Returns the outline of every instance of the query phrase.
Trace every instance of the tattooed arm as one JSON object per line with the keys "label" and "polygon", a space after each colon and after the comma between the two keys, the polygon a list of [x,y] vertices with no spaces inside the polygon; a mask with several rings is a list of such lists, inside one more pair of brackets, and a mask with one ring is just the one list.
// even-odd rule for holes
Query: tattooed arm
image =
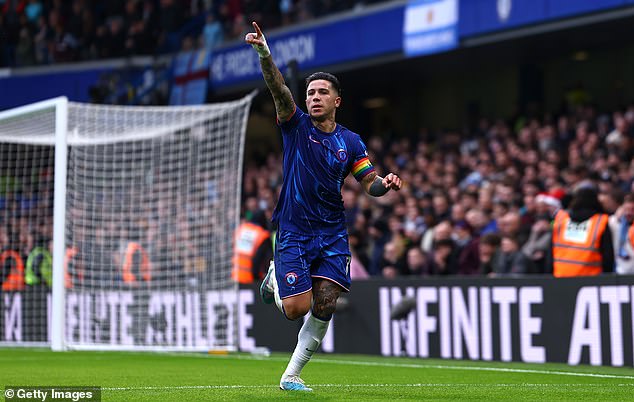
{"label": "tattooed arm", "polygon": [[253,26],[256,32],[247,34],[245,38],[245,42],[253,46],[259,56],[262,73],[267,86],[273,97],[276,109],[277,118],[281,122],[288,121],[292,116],[295,110],[295,104],[290,90],[286,84],[284,78],[274,62],[264,36],[260,28],[254,21]]}
{"label": "tattooed arm", "polygon": [[287,86],[281,73],[273,61],[272,57],[270,55],[265,58],[260,58],[260,63],[264,79],[273,97],[276,109],[277,118],[281,122],[285,122],[291,118],[295,110],[295,104],[290,90]]}

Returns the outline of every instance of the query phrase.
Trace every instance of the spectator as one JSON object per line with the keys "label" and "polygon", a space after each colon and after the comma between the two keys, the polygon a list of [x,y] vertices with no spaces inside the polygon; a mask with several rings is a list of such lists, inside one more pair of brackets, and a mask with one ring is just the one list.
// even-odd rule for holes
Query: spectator
{"label": "spectator", "polygon": [[43,10],[42,3],[38,0],[29,0],[24,10],[24,12],[28,20],[29,24],[34,26],[37,22],[42,14]]}
{"label": "spectator", "polygon": [[[462,275],[474,275],[479,274],[478,270],[479,264],[479,255],[480,229],[474,229],[472,225],[469,224],[469,219],[473,219],[474,215],[478,215],[481,211],[474,209],[467,212],[468,221],[456,223],[456,237],[458,245],[457,254],[457,269],[456,273]],[[480,228],[484,225],[480,225]]]}
{"label": "spectator", "polygon": [[[234,0],[215,2],[204,2],[209,11],[198,1],[181,3],[175,0],[119,0],[104,2],[87,2],[83,0],[64,1],[56,0],[20,0],[0,3],[0,31],[6,34],[0,36],[0,66],[19,66],[55,62],[120,57],[130,54],[149,54],[178,51],[184,31],[198,33],[203,27],[200,21],[211,14],[215,18],[212,31],[200,35],[213,49],[227,38],[241,37],[247,27],[244,23],[253,20],[261,20],[268,26],[288,25],[313,18],[352,9],[355,2],[315,1],[311,2]],[[31,37],[42,31],[41,19],[51,15],[55,17],[48,24],[52,32],[47,42],[56,37],[53,43],[57,49],[49,49],[53,53],[57,53],[57,59],[47,57],[42,51],[42,35],[30,45],[37,49],[38,55],[34,58],[24,57],[25,44],[18,45],[20,38],[26,36],[19,21],[23,16]],[[101,49],[105,34],[118,36],[120,29],[124,34],[119,46],[120,50],[110,47],[105,50]],[[120,18],[122,23],[113,25],[112,21]]]}
{"label": "spectator", "polygon": [[101,56],[105,58],[108,57],[112,58],[121,57],[125,54],[125,47],[120,45],[125,43],[126,39],[126,32],[123,23],[123,19],[119,16],[109,18],[102,30],[97,33],[100,40],[99,47],[101,52]]}
{"label": "spectator", "polygon": [[[141,20],[143,21],[145,29],[148,34],[152,38],[156,38],[160,36],[162,28],[160,27],[158,11],[157,11],[154,0],[145,0],[142,7],[141,14]],[[152,51],[149,53],[153,53]]]}
{"label": "spectator", "polygon": [[629,193],[624,198],[623,202],[614,214],[610,215],[608,222],[612,237],[614,242],[615,260],[615,271],[619,274],[634,274],[634,250],[630,241],[628,241],[628,232],[634,224],[634,193]]}
{"label": "spectator", "polygon": [[443,220],[437,224],[437,225],[426,231],[421,242],[421,248],[424,252],[429,253],[432,251],[434,244],[440,240],[444,240],[451,239],[453,230],[453,226],[450,220]]}
{"label": "spectator", "polygon": [[526,273],[546,273],[546,257],[548,252],[550,252],[550,248],[552,232],[551,224],[552,218],[549,213],[537,215],[534,223],[531,227],[531,231],[528,239],[521,249],[522,252],[529,262]]}
{"label": "spectator", "polygon": [[553,195],[545,193],[541,193],[536,196],[535,200],[536,204],[536,214],[546,214],[554,217],[556,213],[562,206],[561,202],[558,198]]}
{"label": "spectator", "polygon": [[350,275],[352,280],[362,280],[367,279],[370,277],[365,268],[357,256],[355,255],[356,253],[351,249],[350,271]]}
{"label": "spectator", "polygon": [[280,0],[279,3],[279,7],[281,14],[281,24],[282,26],[286,26],[291,24],[293,8],[293,1],[289,0]]}
{"label": "spectator", "polygon": [[269,262],[273,256],[273,247],[271,237],[271,233],[268,229],[268,223],[263,211],[259,211],[252,216],[250,220],[242,223],[236,231],[235,239],[234,268],[233,279],[240,283],[252,283],[262,279],[268,270],[269,266]]}
{"label": "spectator", "polygon": [[206,23],[203,29],[202,36],[202,41],[204,46],[208,49],[214,49],[222,43],[224,39],[224,33],[222,28],[222,24],[218,21],[212,12],[208,12],[206,19]]}
{"label": "spectator", "polygon": [[454,268],[455,266],[455,257],[454,259],[456,248],[455,243],[449,237],[444,239],[440,239],[434,242],[433,247],[426,271],[431,275],[443,276],[455,274]]}
{"label": "spectator", "polygon": [[609,146],[620,147],[627,140],[629,133],[629,124],[625,117],[621,114],[617,114],[614,119],[614,129],[609,133],[605,139],[605,143]]}
{"label": "spectator", "polygon": [[505,235],[502,236],[500,244],[499,257],[493,261],[492,266],[493,271],[488,276],[498,276],[519,275],[529,273],[529,261],[520,250],[519,243],[516,237]]}
{"label": "spectator", "polygon": [[430,262],[428,259],[426,254],[419,247],[415,246],[410,248],[407,252],[406,258],[407,268],[406,275],[413,276],[426,276],[432,274],[429,270],[430,266]]}
{"label": "spectator", "polygon": [[489,275],[496,271],[495,267],[500,265],[500,250],[501,238],[496,233],[489,233],[482,236],[479,242],[479,273],[483,275]]}
{"label": "spectator", "polygon": [[[412,184],[405,189],[403,200],[394,202],[394,215],[400,223],[390,220],[389,227],[398,226],[402,228],[406,242],[416,242],[419,231],[424,233],[421,245],[433,252],[434,237],[445,238],[444,232],[450,232],[448,237],[459,243],[460,255],[457,266],[451,266],[454,273],[467,274],[479,265],[479,236],[483,231],[498,232],[511,240],[519,235],[517,247],[527,244],[529,229],[535,221],[544,221],[535,225],[534,240],[538,243],[548,236],[546,217],[536,218],[545,212],[554,214],[567,200],[564,193],[606,164],[608,159],[600,153],[587,154],[591,150],[598,150],[591,127],[572,118],[563,126],[577,125],[576,142],[570,144],[570,155],[580,155],[569,170],[561,171],[559,165],[565,166],[564,153],[553,152],[552,146],[559,141],[558,126],[542,125],[535,119],[522,129],[519,141],[514,140],[503,123],[497,123],[493,129],[483,125],[483,132],[493,140],[487,144],[483,143],[458,159],[451,155],[451,141],[443,141],[442,152],[433,151],[426,143],[408,145],[405,149],[415,149],[421,155],[404,152],[400,141],[392,144],[369,140],[369,153],[387,149],[386,165],[411,166],[406,175]],[[362,224],[357,228],[371,227],[385,214],[380,210],[385,207],[376,203],[368,205],[366,200],[356,199],[357,206],[364,204],[362,215],[354,205],[346,212],[352,219],[349,224],[357,225],[358,217],[363,216]],[[433,197],[441,192],[449,195],[450,225],[463,220],[474,220],[472,237],[468,241],[464,228],[458,224],[446,231],[447,223],[435,224],[435,206],[438,211],[443,211],[443,201]],[[456,183],[475,169],[490,166],[486,180],[478,184],[470,183],[462,190]],[[533,255],[538,263],[537,269],[531,259],[526,272],[544,272],[538,246]],[[380,260],[384,248],[369,247]],[[622,170],[623,183],[631,183],[630,175]],[[611,166],[617,164],[620,157],[612,154],[610,162]],[[394,236],[394,230],[385,235],[386,242]],[[591,144],[590,148],[579,145],[588,139]],[[602,188],[608,188],[608,182],[601,182]],[[492,223],[489,214],[499,218]],[[368,266],[377,260],[373,257],[369,259]],[[520,150],[519,143],[530,149]],[[463,252],[472,258],[462,258]],[[472,209],[482,212],[470,213]]]}
{"label": "spectator", "polygon": [[15,57],[17,66],[26,66],[34,64],[35,58],[34,39],[28,26],[25,24],[20,29],[18,42],[16,46],[16,53]]}
{"label": "spectator", "polygon": [[521,222],[521,217],[519,213],[515,211],[509,211],[502,216],[499,220],[499,233],[503,236],[516,239],[520,244],[524,244],[528,238],[528,234],[526,232],[522,227]]}
{"label": "spectator", "polygon": [[461,250],[465,247],[471,242],[472,238],[472,229],[468,223],[464,220],[460,220],[455,223],[452,234],[452,238],[455,242],[459,250]]}
{"label": "spectator", "polygon": [[53,61],[52,54],[51,56],[50,40],[52,39],[53,33],[48,23],[48,19],[44,16],[40,16],[38,20],[38,25],[34,39],[35,55],[35,61],[40,64],[47,64]]}
{"label": "spectator", "polygon": [[396,237],[387,242],[384,247],[382,261],[381,260],[380,268],[382,276],[386,278],[393,278],[407,274],[407,269],[404,245]]}
{"label": "spectator", "polygon": [[442,191],[438,191],[433,194],[432,202],[432,206],[435,216],[438,221],[442,221],[451,219],[450,201],[448,195]]}
{"label": "spectator", "polygon": [[588,183],[581,183],[576,189],[568,211],[561,210],[557,213],[553,226],[552,246],[551,259],[548,266],[552,266],[552,271],[555,277],[580,276],[596,275],[614,271],[614,253],[611,232],[607,227],[608,219],[598,199],[596,187]]}
{"label": "spectator", "polygon": [[166,33],[174,33],[180,28],[183,23],[185,19],[185,15],[183,11],[183,7],[174,0],[160,0],[160,7],[159,14],[160,26],[164,29]]}
{"label": "spectator", "polygon": [[370,276],[366,269],[367,257],[362,250],[364,249],[363,245],[362,232],[354,228],[349,231],[349,242],[351,254],[350,269],[350,274],[352,279],[368,279]]}
{"label": "spectator", "polygon": [[2,49],[6,65],[10,66],[15,65],[15,52],[17,44],[19,40],[20,29],[21,29],[19,18],[19,14],[14,7],[12,1],[5,3],[4,12],[0,14],[0,28],[2,28],[2,32],[0,35],[4,43]]}
{"label": "spectator", "polygon": [[604,211],[608,214],[613,215],[619,207],[624,201],[624,195],[620,189],[613,187],[612,183],[604,183],[606,182],[600,184],[599,199]]}
{"label": "spectator", "polygon": [[377,219],[368,229],[368,233],[370,237],[370,262],[368,268],[368,273],[373,276],[378,276],[382,275],[381,268],[381,262],[385,246],[390,238],[390,233],[386,222],[382,219]]}
{"label": "spectator", "polygon": [[67,30],[73,37],[78,39],[81,38],[84,33],[83,30],[83,19],[82,15],[84,3],[80,0],[73,0],[69,17],[67,19],[66,26]]}
{"label": "spectator", "polygon": [[73,34],[66,29],[59,16],[58,17],[53,25],[52,23],[53,35],[51,43],[53,58],[56,62],[68,62],[75,61],[79,44],[79,43]]}

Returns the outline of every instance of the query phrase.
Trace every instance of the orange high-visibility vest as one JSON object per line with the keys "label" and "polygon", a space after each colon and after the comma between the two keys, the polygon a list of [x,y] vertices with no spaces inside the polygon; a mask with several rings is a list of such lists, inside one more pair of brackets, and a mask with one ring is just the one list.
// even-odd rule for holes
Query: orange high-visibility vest
{"label": "orange high-visibility vest", "polygon": [[125,283],[136,283],[136,278],[132,271],[132,267],[134,255],[138,252],[141,254],[141,262],[140,269],[141,275],[144,281],[151,281],[151,265],[149,257],[145,249],[137,242],[129,242],[126,249],[122,269],[122,278]]}
{"label": "orange high-visibility vest", "polygon": [[0,256],[0,266],[4,265],[7,259],[13,259],[14,263],[2,286],[2,291],[17,291],[24,290],[25,286],[24,275],[24,265],[22,257],[17,251],[11,250],[5,250]]}
{"label": "orange high-visibility vest", "polygon": [[254,282],[253,270],[253,259],[257,250],[260,246],[270,235],[268,231],[257,225],[248,222],[240,225],[236,231],[234,241],[234,253],[232,278],[239,283],[246,284]]}
{"label": "orange high-visibility vest", "polygon": [[634,223],[632,223],[628,230],[628,239],[631,246],[634,251]]}
{"label": "orange high-visibility vest", "polygon": [[555,277],[591,276],[601,274],[603,270],[600,243],[607,226],[608,218],[606,214],[597,213],[584,222],[572,222],[569,215],[566,211],[560,210],[554,218],[552,243],[553,255],[553,273]]}
{"label": "orange high-visibility vest", "polygon": [[[65,287],[68,288],[73,288],[73,283],[71,275],[68,270],[68,267],[71,260],[78,252],[77,248],[73,246],[66,249],[63,265],[64,269]],[[77,277],[84,276],[77,272],[76,272]]]}

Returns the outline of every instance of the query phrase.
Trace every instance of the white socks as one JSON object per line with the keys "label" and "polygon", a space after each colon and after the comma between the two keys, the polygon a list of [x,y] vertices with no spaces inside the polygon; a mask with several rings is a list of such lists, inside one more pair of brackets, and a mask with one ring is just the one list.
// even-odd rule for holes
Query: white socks
{"label": "white socks", "polygon": [[280,312],[284,313],[282,300],[279,295],[279,291],[278,290],[276,285],[274,295],[275,304]]}
{"label": "white socks", "polygon": [[[275,304],[280,312],[282,312],[282,314],[285,314],[283,308],[283,304],[279,294],[279,289],[275,271],[273,273],[272,281],[273,279],[274,298]],[[271,259],[270,265],[274,265],[274,261],[272,260]]]}
{"label": "white socks", "polygon": [[327,331],[330,321],[325,321],[315,318],[311,311],[299,332],[298,337],[298,342],[282,378],[295,375],[299,376],[303,368],[310,359],[319,346]]}

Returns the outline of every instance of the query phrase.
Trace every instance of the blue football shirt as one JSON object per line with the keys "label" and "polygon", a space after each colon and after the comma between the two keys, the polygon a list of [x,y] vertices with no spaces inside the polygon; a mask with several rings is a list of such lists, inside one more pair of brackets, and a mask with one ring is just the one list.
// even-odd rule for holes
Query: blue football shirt
{"label": "blue football shirt", "polygon": [[280,124],[283,144],[283,181],[279,200],[272,218],[278,225],[280,229],[310,235],[326,233],[345,233],[346,228],[343,202],[341,191],[345,177],[352,172],[358,182],[375,169],[368,159],[366,147],[359,135],[338,124],[332,133],[326,133],[313,126],[309,115],[296,106],[293,116],[287,121]]}

